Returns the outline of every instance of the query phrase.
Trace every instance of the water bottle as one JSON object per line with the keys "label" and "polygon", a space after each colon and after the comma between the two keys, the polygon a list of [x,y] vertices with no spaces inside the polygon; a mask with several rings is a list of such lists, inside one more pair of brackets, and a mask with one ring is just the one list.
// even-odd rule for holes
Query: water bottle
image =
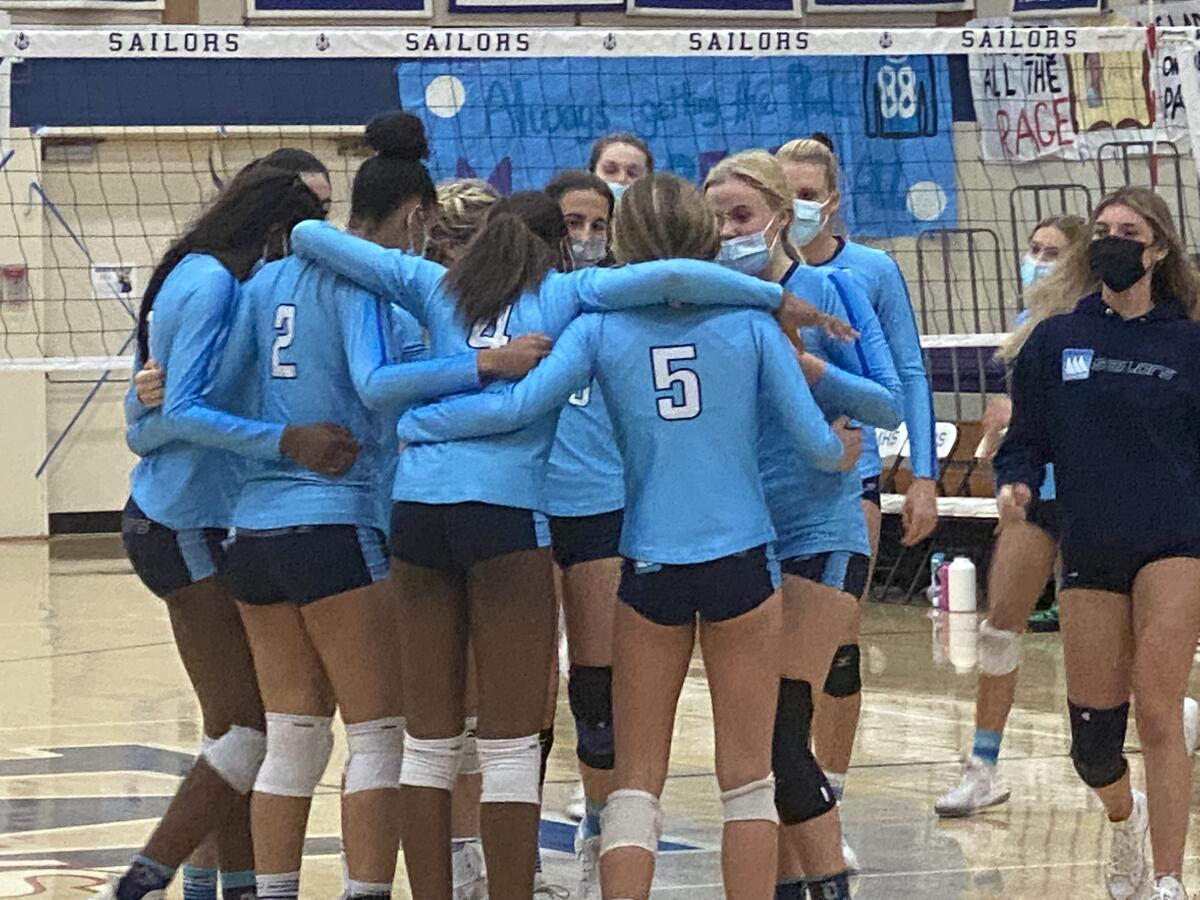
{"label": "water bottle", "polygon": [[948,577],[949,611],[953,613],[974,613],[976,609],[976,567],[968,557],[956,557],[948,568]]}
{"label": "water bottle", "polygon": [[945,559],[945,554],[938,552],[931,554],[930,563],[930,582],[927,592],[927,596],[931,605],[936,608],[940,606],[939,599],[939,571]]}

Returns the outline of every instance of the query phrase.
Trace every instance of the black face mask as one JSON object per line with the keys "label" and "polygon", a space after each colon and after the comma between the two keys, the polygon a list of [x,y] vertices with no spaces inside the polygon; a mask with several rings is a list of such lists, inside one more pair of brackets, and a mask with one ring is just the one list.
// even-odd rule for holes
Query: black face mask
{"label": "black face mask", "polygon": [[1088,249],[1091,272],[1113,291],[1119,293],[1124,292],[1142,279],[1146,272],[1142,259],[1146,247],[1137,240],[1113,236],[1109,236],[1093,240]]}

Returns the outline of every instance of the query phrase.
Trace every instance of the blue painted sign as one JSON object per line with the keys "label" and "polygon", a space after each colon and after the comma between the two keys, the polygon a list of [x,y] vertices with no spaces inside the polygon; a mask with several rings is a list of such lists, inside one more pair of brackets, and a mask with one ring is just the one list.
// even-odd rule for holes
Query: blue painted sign
{"label": "blue painted sign", "polygon": [[945,57],[833,57],[824,56],[728,57],[634,57],[405,61],[396,66],[401,104],[423,118],[429,135],[434,173],[439,178],[476,176],[487,179],[502,191],[542,187],[559,169],[584,167],[594,139],[613,131],[630,131],[647,139],[658,165],[697,182],[723,156],[748,148],[774,148],[795,137],[822,131],[832,138],[843,165],[841,210],[850,234],[868,237],[909,236],[929,227],[952,227],[957,219],[948,71]]}

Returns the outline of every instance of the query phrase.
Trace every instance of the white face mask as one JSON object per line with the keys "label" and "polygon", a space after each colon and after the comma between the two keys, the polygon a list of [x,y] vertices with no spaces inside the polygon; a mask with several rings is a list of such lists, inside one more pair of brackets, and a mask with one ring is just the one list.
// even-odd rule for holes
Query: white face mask
{"label": "white face mask", "polygon": [[823,226],[823,220],[822,211],[825,204],[814,201],[797,199],[793,201],[794,218],[789,228],[789,242],[795,247],[800,248],[811,242],[820,232]]}
{"label": "white face mask", "polygon": [[723,240],[715,262],[739,273],[756,276],[768,267],[774,242],[769,246],[766,241],[766,230],[759,233]]}
{"label": "white face mask", "polygon": [[607,239],[602,237],[583,240],[571,240],[570,245],[570,254],[576,269],[580,269],[597,265],[607,256],[608,250]]}

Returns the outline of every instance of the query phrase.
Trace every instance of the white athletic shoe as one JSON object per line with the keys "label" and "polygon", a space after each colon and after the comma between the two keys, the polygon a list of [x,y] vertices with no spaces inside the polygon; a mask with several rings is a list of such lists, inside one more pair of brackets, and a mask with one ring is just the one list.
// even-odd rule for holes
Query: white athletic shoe
{"label": "white athletic shoe", "polygon": [[1185,743],[1189,757],[1194,755],[1200,742],[1200,704],[1191,697],[1185,697],[1183,707],[1183,719]]}
{"label": "white athletic shoe", "polygon": [[538,872],[535,876],[534,891],[533,896],[534,900],[567,900],[570,896],[570,891],[559,885],[553,884],[547,881],[543,873]]}
{"label": "white athletic shoe", "polygon": [[1133,790],[1133,807],[1130,817],[1123,822],[1111,823],[1111,834],[1109,858],[1105,867],[1105,880],[1109,897],[1115,900],[1140,900],[1149,885],[1148,813],[1146,797],[1141,791]]}
{"label": "white athletic shoe", "polygon": [[856,852],[849,844],[843,833],[842,842],[842,852],[847,870],[849,874],[855,874],[860,871],[860,864]]}
{"label": "white athletic shoe", "polygon": [[576,900],[601,900],[600,873],[600,859],[601,839],[599,835],[583,839],[580,829],[576,829],[575,838],[575,851],[579,866],[580,877]]}
{"label": "white athletic shoe", "polygon": [[1172,876],[1162,876],[1155,881],[1149,900],[1187,900],[1188,895],[1181,881]]}
{"label": "white athletic shoe", "polygon": [[461,849],[452,854],[453,888],[452,900],[487,900],[487,884],[485,863],[481,844],[477,841],[463,841]]}
{"label": "white athletic shoe", "polygon": [[564,808],[565,815],[572,821],[577,823],[583,820],[586,810],[586,800],[584,790],[582,783],[578,783]]}
{"label": "white athletic shoe", "polygon": [[964,760],[959,784],[935,801],[935,812],[942,817],[966,817],[985,809],[1005,803],[1011,795],[1011,790],[998,776],[996,767],[971,754]]}

